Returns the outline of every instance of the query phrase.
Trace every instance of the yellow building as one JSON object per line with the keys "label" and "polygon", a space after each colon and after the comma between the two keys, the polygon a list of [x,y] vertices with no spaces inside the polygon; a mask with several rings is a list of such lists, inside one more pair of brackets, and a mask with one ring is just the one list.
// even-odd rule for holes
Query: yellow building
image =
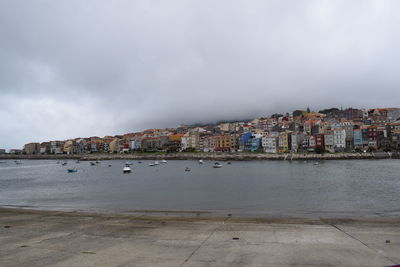
{"label": "yellow building", "polygon": [[67,153],[68,154],[72,154],[73,152],[73,141],[71,140],[69,140],[65,142],[64,145],[63,151]]}
{"label": "yellow building", "polygon": [[112,152],[118,152],[119,150],[119,140],[120,139],[116,138],[110,142],[109,147],[109,151]]}
{"label": "yellow building", "polygon": [[231,143],[231,139],[229,135],[216,135],[218,136],[214,136],[214,139],[215,151],[230,151]]}

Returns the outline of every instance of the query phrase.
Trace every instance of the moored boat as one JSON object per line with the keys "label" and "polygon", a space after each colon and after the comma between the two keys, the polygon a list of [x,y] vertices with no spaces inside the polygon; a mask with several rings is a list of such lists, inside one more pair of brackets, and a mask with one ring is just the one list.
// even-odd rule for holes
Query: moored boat
{"label": "moored boat", "polygon": [[188,167],[186,167],[185,170],[187,172],[191,171],[192,170]]}
{"label": "moored boat", "polygon": [[161,163],[167,163],[167,161],[165,160],[161,160]]}
{"label": "moored boat", "polygon": [[69,172],[67,173],[73,173],[79,171],[75,168],[71,169],[66,170]]}
{"label": "moored boat", "polygon": [[130,173],[131,171],[131,167],[130,169],[129,165],[125,165],[125,166],[122,171],[124,172],[122,173]]}
{"label": "moored boat", "polygon": [[222,166],[219,162],[215,162],[213,166],[213,168],[221,168]]}
{"label": "moored boat", "polygon": [[199,164],[203,164],[204,163],[202,159],[200,159],[199,162]]}

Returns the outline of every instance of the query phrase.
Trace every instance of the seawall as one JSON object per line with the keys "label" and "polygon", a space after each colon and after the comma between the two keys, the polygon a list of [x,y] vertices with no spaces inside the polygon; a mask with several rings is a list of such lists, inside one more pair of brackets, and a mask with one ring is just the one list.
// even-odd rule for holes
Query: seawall
{"label": "seawall", "polygon": [[395,153],[378,152],[374,153],[343,153],[307,154],[302,154],[298,153],[292,154],[278,154],[256,153],[170,153],[166,154],[148,153],[118,154],[97,153],[95,154],[82,154],[68,155],[64,154],[56,155],[18,155],[4,154],[0,155],[0,159],[28,159],[32,160],[41,159],[48,159],[61,160],[65,159],[86,160],[158,160],[162,159],[171,160],[197,160],[201,159],[205,160],[226,161],[249,160],[339,160],[362,159],[400,159],[400,153]]}

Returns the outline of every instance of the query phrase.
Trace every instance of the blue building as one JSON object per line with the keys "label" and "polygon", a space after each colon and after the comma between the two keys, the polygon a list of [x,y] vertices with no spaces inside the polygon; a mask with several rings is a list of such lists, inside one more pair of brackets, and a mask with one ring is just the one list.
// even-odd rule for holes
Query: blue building
{"label": "blue building", "polygon": [[261,145],[261,138],[258,138],[254,137],[249,139],[251,140],[249,151],[254,152],[260,149]]}
{"label": "blue building", "polygon": [[239,142],[239,146],[242,151],[250,151],[251,144],[251,140],[253,136],[253,134],[249,132],[246,132],[241,135]]}
{"label": "blue building", "polygon": [[360,130],[354,130],[354,147],[357,148],[362,148],[363,142],[362,143],[363,138],[362,137],[362,131]]}

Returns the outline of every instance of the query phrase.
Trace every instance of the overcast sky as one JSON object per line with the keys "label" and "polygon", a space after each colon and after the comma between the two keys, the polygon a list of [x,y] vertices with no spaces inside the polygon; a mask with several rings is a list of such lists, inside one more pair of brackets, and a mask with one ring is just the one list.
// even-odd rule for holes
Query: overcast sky
{"label": "overcast sky", "polygon": [[264,1],[203,0],[161,1],[99,1],[66,0],[50,1],[1,0],[0,8],[0,148],[20,148],[26,142],[118,134],[157,127],[174,127],[181,123],[203,122],[223,119],[246,118],[309,107],[313,110],[331,107],[387,107],[400,106],[400,15],[400,1],[368,0]]}

